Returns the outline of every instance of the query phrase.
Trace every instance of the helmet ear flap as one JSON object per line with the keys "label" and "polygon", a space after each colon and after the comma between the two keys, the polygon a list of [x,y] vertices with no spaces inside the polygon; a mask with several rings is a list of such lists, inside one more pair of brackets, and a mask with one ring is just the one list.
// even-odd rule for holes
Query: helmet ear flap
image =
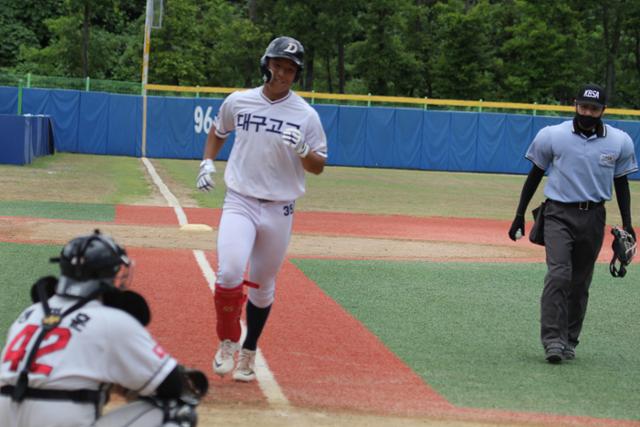
{"label": "helmet ear flap", "polygon": [[261,56],[260,64],[260,68],[262,75],[263,80],[266,84],[267,83],[271,80],[272,76],[272,74],[268,67],[268,59],[266,55]]}

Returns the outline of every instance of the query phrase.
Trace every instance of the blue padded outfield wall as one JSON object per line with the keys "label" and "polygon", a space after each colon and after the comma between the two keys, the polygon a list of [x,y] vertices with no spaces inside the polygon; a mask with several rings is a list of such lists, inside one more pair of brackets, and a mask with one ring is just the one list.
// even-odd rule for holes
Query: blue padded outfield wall
{"label": "blue padded outfield wall", "polygon": [[[527,173],[532,165],[523,157],[534,136],[542,127],[559,123],[567,118],[491,113],[432,111],[421,109],[314,105],[324,125],[329,144],[328,164],[333,165],[501,173]],[[51,115],[54,123],[56,151],[80,153],[141,156],[141,126],[142,100],[140,96],[65,90],[23,89],[23,113]],[[146,157],[194,159],[201,158],[207,132],[222,101],[218,99],[148,97]],[[0,87],[0,114],[15,114],[17,110],[18,88]],[[631,135],[636,147],[636,153],[640,158],[640,121],[605,120],[608,124],[622,129]],[[233,135],[219,154],[219,160],[227,160],[232,146]],[[640,179],[639,172],[632,175],[632,179]]]}

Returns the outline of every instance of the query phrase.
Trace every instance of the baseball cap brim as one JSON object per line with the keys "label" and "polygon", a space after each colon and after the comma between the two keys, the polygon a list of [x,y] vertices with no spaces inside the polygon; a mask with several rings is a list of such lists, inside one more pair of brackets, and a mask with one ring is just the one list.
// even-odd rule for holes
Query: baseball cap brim
{"label": "baseball cap brim", "polygon": [[576,99],[576,103],[579,104],[593,105],[594,106],[603,107],[603,109],[606,105],[600,102],[589,99],[590,100],[584,100]]}

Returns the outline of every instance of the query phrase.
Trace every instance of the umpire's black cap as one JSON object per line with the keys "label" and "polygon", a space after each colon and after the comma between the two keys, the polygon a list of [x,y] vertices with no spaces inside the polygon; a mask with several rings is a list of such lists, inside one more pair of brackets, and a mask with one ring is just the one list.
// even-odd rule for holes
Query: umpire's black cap
{"label": "umpire's black cap", "polygon": [[604,88],[596,84],[586,84],[580,88],[575,100],[577,104],[589,104],[601,107],[606,107],[606,93]]}

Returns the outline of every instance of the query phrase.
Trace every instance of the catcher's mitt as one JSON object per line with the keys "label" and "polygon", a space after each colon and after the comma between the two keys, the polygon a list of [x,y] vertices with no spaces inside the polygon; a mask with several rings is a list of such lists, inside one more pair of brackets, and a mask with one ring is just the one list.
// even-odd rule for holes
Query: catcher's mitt
{"label": "catcher's mitt", "polygon": [[202,398],[207,394],[209,386],[207,377],[204,373],[198,370],[181,366],[181,373],[183,384],[183,396],[180,398],[187,403],[197,405]]}
{"label": "catcher's mitt", "polygon": [[[613,256],[610,265],[610,272],[613,277],[624,277],[626,273],[626,268],[631,262],[636,253],[637,248],[637,244],[631,234],[622,229],[617,227],[614,227],[610,230],[614,237],[612,244]],[[616,267],[616,261],[619,261],[619,268]]]}

